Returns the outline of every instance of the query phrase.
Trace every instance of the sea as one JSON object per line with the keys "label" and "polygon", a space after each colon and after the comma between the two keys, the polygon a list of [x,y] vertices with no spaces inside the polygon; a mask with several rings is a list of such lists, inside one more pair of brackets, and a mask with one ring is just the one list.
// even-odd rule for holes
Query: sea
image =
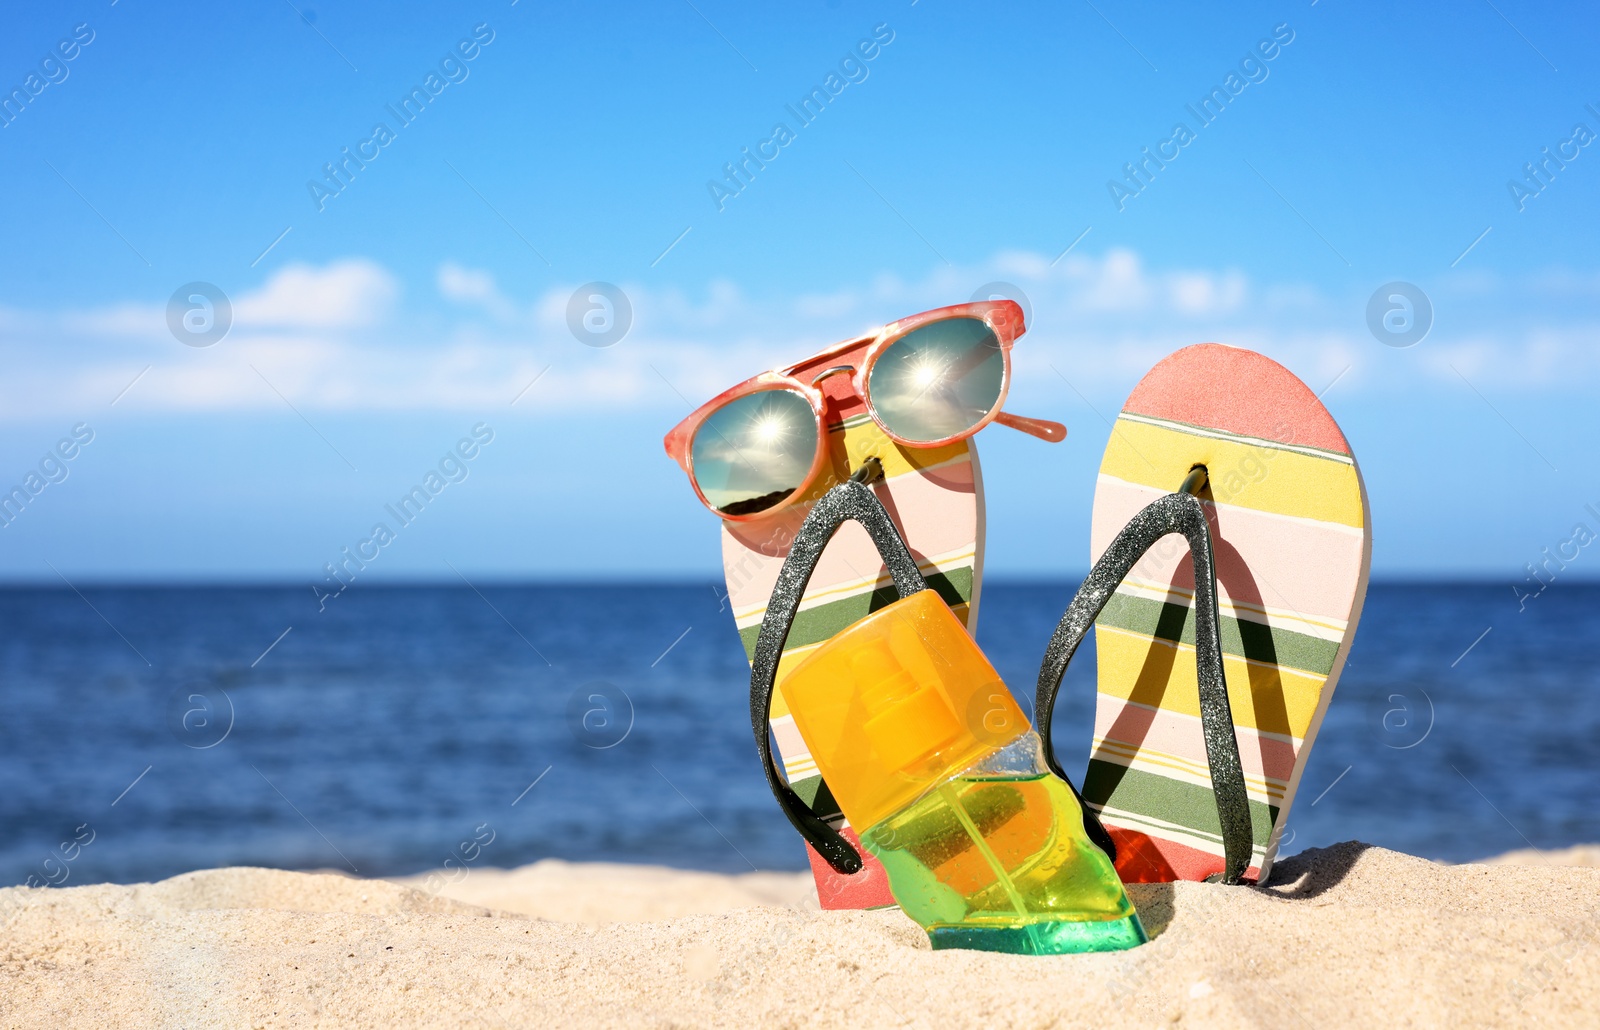
{"label": "sea", "polygon": [[[748,716],[748,668],[719,583],[367,585],[319,604],[304,586],[12,588],[0,591],[0,885],[150,881],[210,866],[248,865],[386,876],[558,860],[656,864],[726,872],[805,869],[804,848],[771,799],[759,769]],[[1600,673],[1592,651],[1600,641],[1600,585],[1554,585],[1532,597],[1498,583],[1373,583],[1356,638],[1290,815],[1282,855],[1353,839],[1453,863],[1520,849],[1600,841]],[[1042,650],[1077,583],[989,581],[983,589],[977,639],[1028,710]],[[1053,732],[1066,770],[1083,770],[1088,757],[1094,685],[1092,643],[1069,669]]]}

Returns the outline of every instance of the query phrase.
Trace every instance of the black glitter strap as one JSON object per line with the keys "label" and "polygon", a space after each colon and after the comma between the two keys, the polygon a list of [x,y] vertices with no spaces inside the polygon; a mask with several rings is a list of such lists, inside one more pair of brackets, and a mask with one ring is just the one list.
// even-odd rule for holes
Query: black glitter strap
{"label": "black glitter strap", "polygon": [[[1252,822],[1224,674],[1213,552],[1204,509],[1196,494],[1205,485],[1204,470],[1197,468],[1187,479],[1182,490],[1156,500],[1134,516],[1112,542],[1087,576],[1061,619],[1046,650],[1037,685],[1036,718],[1049,768],[1062,776],[1051,742],[1050,723],[1057,694],[1064,672],[1082,640],[1118,586],[1143,555],[1161,538],[1175,532],[1185,536],[1189,544],[1195,579],[1195,648],[1202,726],[1224,847],[1223,883],[1239,883],[1250,862],[1253,846]],[[1115,846],[1104,829],[1084,805],[1086,824],[1093,838],[1115,858]]]}
{"label": "black glitter strap", "polygon": [[902,599],[928,587],[908,548],[880,500],[867,484],[883,475],[879,460],[869,457],[849,480],[831,489],[813,506],[795,537],[768,602],[752,661],[750,704],[753,731],[768,784],[790,822],[835,871],[850,875],[862,869],[862,858],[852,845],[824,820],[817,816],[780,776],[773,759],[769,736],[771,701],[779,660],[803,594],[826,545],[843,522],[855,520],[867,530],[893,581],[897,592]]}

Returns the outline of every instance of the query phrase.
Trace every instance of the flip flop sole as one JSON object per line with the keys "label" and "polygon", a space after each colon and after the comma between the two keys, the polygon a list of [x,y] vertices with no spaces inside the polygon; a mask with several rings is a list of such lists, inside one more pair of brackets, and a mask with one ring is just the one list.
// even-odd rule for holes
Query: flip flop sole
{"label": "flip flop sole", "polygon": [[[1097,560],[1120,529],[1146,504],[1175,490],[1195,464],[1206,465],[1210,483],[1203,497],[1213,537],[1225,675],[1252,815],[1254,846],[1247,879],[1268,876],[1299,781],[1348,651],[1366,590],[1370,557],[1370,513],[1358,466],[1334,420],[1310,389],[1286,369],[1258,353],[1214,344],[1187,347],[1164,359],[1136,386],[1115,425],[1097,478],[1090,557]],[[1201,728],[1193,642],[1193,574],[1184,540],[1172,535],[1157,543],[1134,568],[1096,621],[1098,692],[1093,748],[1082,792],[1118,843],[1118,871],[1127,883],[1203,879],[1223,870],[1223,845]]]}
{"label": "flip flop sole", "polygon": [[[828,428],[829,468],[803,499],[771,518],[742,523],[723,523],[723,560],[729,600],[748,659],[752,658],[767,604],[791,542],[815,499],[843,480],[869,456],[879,457],[886,479],[874,487],[900,531],[930,587],[936,589],[970,631],[973,626],[980,593],[983,546],[982,480],[976,452],[969,440],[937,449],[902,448],[889,439],[857,404],[845,408],[843,421]],[[804,594],[779,663],[770,721],[786,780],[817,814],[835,823],[863,856],[864,868],[854,875],[838,874],[808,847],[822,908],[857,909],[894,905],[886,874],[847,826],[790,716],[781,688],[786,675],[804,657],[842,629],[898,598],[889,576],[865,529],[851,521],[841,527],[822,555]],[[852,354],[830,355],[830,364],[849,363]]]}

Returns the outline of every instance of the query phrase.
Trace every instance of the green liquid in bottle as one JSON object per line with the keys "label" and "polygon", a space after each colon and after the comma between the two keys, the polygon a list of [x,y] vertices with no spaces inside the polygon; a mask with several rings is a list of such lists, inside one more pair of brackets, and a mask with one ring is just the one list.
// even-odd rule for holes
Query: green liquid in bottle
{"label": "green liquid in bottle", "polygon": [[1066,783],[1041,768],[1036,734],[1028,732],[994,758],[946,782],[860,835],[863,843],[884,865],[900,908],[928,931],[933,948],[965,948],[1027,954],[1053,954],[1115,950],[1133,947],[1148,940],[1109,858],[1085,836],[1080,805]]}

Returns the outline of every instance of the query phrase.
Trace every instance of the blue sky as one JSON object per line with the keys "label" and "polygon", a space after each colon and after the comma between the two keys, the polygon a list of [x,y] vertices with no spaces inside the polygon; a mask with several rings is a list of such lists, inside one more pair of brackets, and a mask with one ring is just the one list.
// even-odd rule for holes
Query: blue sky
{"label": "blue sky", "polygon": [[[125,1],[32,5],[0,31],[0,88],[24,90],[0,127],[0,355],[0,478],[7,489],[44,464],[51,481],[0,534],[0,575],[12,581],[106,580],[313,580],[480,422],[494,437],[365,574],[377,578],[717,576],[717,528],[659,447],[662,433],[713,392],[867,327],[1008,282],[1032,308],[1009,408],[1070,426],[1059,447],[996,428],[982,435],[994,575],[1065,574],[1085,568],[1093,478],[1113,415],[1143,371],[1174,348],[1208,339],[1252,347],[1279,359],[1320,392],[1353,443],[1373,501],[1376,575],[1485,577],[1517,583],[1581,521],[1600,531],[1600,460],[1595,456],[1600,270],[1594,251],[1600,154],[1575,127],[1600,132],[1593,12],[1512,2],[1407,6],[1322,1],[1183,10],[1103,0],[995,8],[940,2],[747,6],[703,0],[571,9],[543,3],[154,5]],[[564,314],[575,287],[594,280],[618,285],[634,309],[629,333],[613,347],[583,346]],[[1380,343],[1367,324],[1368,298],[1390,281],[1415,283],[1434,309],[1428,336],[1406,349]],[[167,325],[168,298],[194,281],[215,284],[233,309],[228,335],[208,348],[181,344]],[[772,138],[780,120],[794,135],[734,196],[713,197],[725,165]],[[1122,167],[1160,149],[1182,121],[1192,136],[1132,191]],[[847,83],[809,125],[788,111],[833,73]],[[1189,110],[1232,75],[1238,92],[1208,125]],[[432,74],[437,94],[408,125],[390,111]],[[371,156],[331,193],[322,167],[366,146]],[[68,459],[44,457],[80,423],[95,434]],[[1530,185],[1523,168],[1548,154],[1571,154]],[[1600,575],[1582,554],[1562,575]]]}

